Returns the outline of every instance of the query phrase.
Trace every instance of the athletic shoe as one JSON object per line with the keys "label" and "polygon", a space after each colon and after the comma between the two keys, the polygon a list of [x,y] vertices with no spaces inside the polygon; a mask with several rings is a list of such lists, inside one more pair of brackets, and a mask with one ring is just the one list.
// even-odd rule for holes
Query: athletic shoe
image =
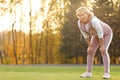
{"label": "athletic shoe", "polygon": [[84,74],[80,75],[81,78],[85,78],[92,77],[92,73],[86,72]]}
{"label": "athletic shoe", "polygon": [[110,74],[108,73],[104,73],[103,78],[104,79],[109,79],[110,78]]}

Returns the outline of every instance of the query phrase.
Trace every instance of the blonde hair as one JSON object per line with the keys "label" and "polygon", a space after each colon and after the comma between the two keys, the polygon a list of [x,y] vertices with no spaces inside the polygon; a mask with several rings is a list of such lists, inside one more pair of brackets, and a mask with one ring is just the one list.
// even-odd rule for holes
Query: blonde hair
{"label": "blonde hair", "polygon": [[86,7],[82,6],[83,7],[79,7],[76,11],[76,15],[78,19],[80,17],[78,16],[80,11],[82,11],[86,13],[90,16],[93,16],[95,14],[93,12]]}

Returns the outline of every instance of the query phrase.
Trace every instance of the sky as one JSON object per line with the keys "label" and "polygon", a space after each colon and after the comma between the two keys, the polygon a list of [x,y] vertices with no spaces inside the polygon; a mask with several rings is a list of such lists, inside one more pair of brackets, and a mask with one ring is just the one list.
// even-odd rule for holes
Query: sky
{"label": "sky", "polygon": [[[18,4],[16,6],[12,7],[13,12],[12,14],[8,13],[11,11],[9,10],[5,10],[7,11],[3,14],[5,15],[0,15],[0,32],[5,31],[10,31],[12,28],[12,24],[15,22],[14,30],[15,28],[18,32],[20,29],[24,32],[27,33],[29,33],[29,24],[30,18],[29,16],[30,6],[29,2],[30,0],[23,0],[22,5]],[[31,0],[33,2],[31,2],[32,6],[32,13],[33,11],[32,16],[34,16],[36,12],[40,9],[41,5],[42,5],[40,1],[42,0],[33,0],[35,1]],[[34,29],[34,32],[42,31],[42,25],[43,17],[39,15],[37,20],[36,23],[36,29]],[[0,4],[1,9],[3,6],[3,8],[8,7],[9,7],[8,9],[10,8],[8,3],[4,4],[5,5]],[[24,16],[22,15],[24,17],[21,17],[21,12],[25,15]],[[14,12],[15,10],[15,14]],[[15,15],[17,16],[14,16]],[[20,24],[21,23],[23,24]]]}

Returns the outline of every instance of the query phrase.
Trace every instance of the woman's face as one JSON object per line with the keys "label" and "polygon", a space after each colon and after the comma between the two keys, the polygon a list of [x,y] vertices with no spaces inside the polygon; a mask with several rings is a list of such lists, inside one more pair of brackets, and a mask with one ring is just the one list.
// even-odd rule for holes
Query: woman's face
{"label": "woman's face", "polygon": [[81,11],[78,12],[78,15],[81,22],[86,23],[87,23],[89,19],[89,15],[85,12],[81,10]]}

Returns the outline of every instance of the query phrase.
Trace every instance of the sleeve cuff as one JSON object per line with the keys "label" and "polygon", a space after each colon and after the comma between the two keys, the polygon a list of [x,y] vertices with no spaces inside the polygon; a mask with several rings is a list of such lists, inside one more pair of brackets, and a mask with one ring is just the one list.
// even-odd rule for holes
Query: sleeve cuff
{"label": "sleeve cuff", "polygon": [[103,34],[98,34],[98,38],[103,38]]}

